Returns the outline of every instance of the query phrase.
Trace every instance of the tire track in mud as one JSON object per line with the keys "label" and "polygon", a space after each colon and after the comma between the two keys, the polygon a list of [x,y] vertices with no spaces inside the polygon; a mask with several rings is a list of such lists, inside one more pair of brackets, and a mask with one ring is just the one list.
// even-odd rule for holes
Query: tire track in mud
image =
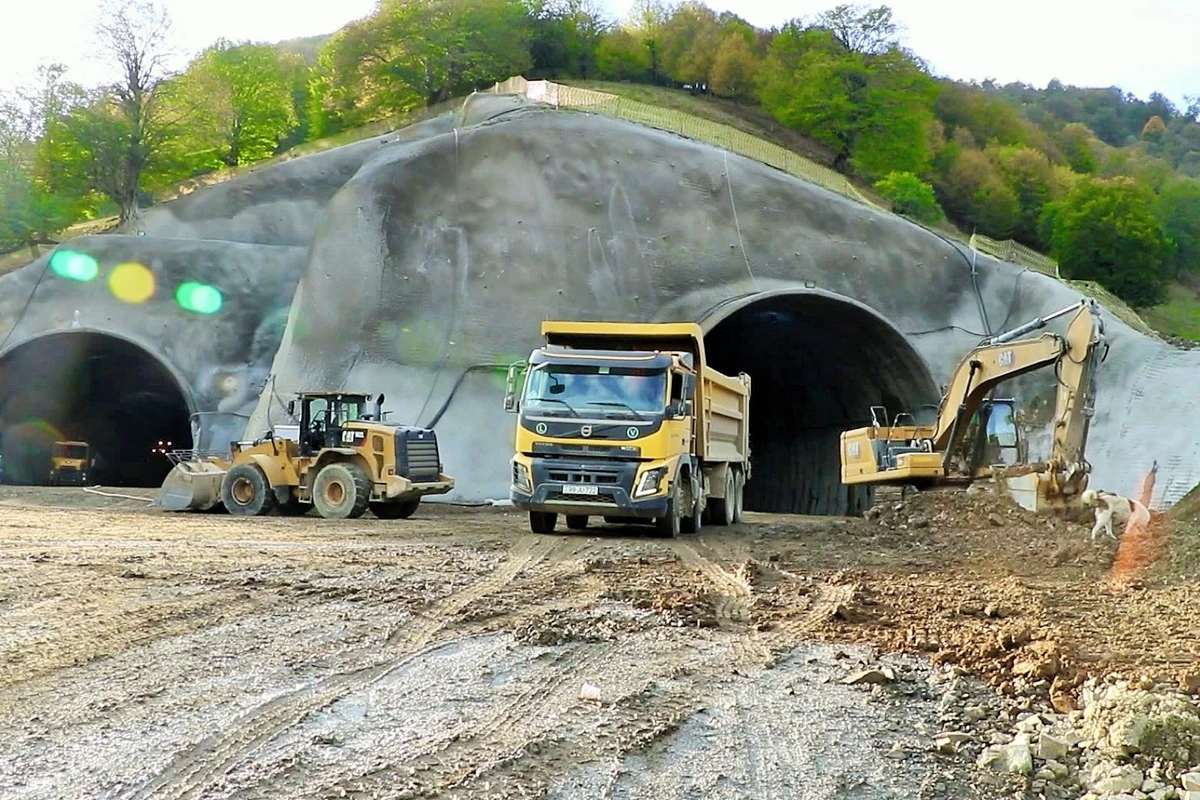
{"label": "tire track in mud", "polygon": [[374,798],[381,791],[406,793],[409,797],[436,796],[494,768],[539,739],[546,729],[557,727],[557,720],[551,718],[582,702],[578,697],[579,686],[585,676],[600,668],[617,648],[616,643],[575,645],[562,653],[517,695],[483,713],[466,724],[412,743],[390,757],[397,765],[339,781],[322,792],[325,797]]}
{"label": "tire track in mud", "polygon": [[[177,755],[167,767],[134,791],[122,796],[128,800],[146,800],[150,798],[189,800],[199,797],[210,784],[228,773],[254,752],[316,711],[350,694],[363,690],[389,673],[421,657],[434,648],[429,644],[466,605],[507,586],[522,572],[550,558],[565,559],[582,548],[585,543],[577,539],[528,535],[522,537],[509,552],[506,560],[490,574],[415,615],[408,625],[396,630],[383,645],[384,650],[400,653],[381,663],[331,675],[311,685],[276,698],[244,715],[229,727],[217,732]],[[443,641],[433,646],[439,647],[449,642]]]}
{"label": "tire track in mud", "polygon": [[[771,664],[779,652],[789,649],[813,634],[841,608],[852,601],[856,589],[853,585],[828,582],[816,583],[809,592],[810,604],[802,613],[779,620],[770,630],[758,631],[753,624],[756,597],[748,573],[752,558],[744,543],[736,542],[718,545],[696,539],[696,547],[681,541],[674,541],[669,544],[684,565],[700,572],[716,589],[714,608],[718,627],[729,632],[736,637],[734,645],[742,659],[765,665]],[[723,555],[741,563],[732,573],[715,560]],[[701,550],[707,551],[713,555],[704,555]]]}

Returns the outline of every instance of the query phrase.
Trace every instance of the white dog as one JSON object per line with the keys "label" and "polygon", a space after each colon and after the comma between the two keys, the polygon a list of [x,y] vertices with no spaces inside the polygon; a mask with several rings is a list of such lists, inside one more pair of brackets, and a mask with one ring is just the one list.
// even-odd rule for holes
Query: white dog
{"label": "white dog", "polygon": [[1091,531],[1090,538],[1093,542],[1102,530],[1113,540],[1118,539],[1113,530],[1113,524],[1122,525],[1125,531],[1134,526],[1147,526],[1150,520],[1149,510],[1139,501],[1102,490],[1087,489],[1081,497],[1084,507],[1095,506],[1095,524]]}

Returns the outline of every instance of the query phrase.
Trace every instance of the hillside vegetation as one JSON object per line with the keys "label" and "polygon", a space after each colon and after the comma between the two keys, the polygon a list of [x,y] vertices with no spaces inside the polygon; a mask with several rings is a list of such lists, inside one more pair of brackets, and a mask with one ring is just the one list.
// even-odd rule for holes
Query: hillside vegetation
{"label": "hillside vegetation", "polygon": [[1143,101],[1118,89],[962,83],[934,75],[918,55],[903,47],[889,7],[841,6],[764,31],[695,1],[669,6],[657,0],[638,0],[627,20],[609,20],[582,0],[381,0],[374,13],[330,35],[270,44],[220,41],[204,49],[177,75],[160,70],[165,18],[160,10],[139,0],[112,0],[96,37],[126,77],[118,86],[81,87],[58,66],[43,68],[39,84],[0,102],[0,248],[35,253],[72,225],[113,215],[121,224],[147,205],[271,159],[360,138],[515,74],[611,91],[736,127],[834,168],[892,208],[923,223],[1017,241],[1057,259],[1064,279],[1096,281],[1172,335],[1199,336],[1191,284],[1200,279],[1200,102],[1190,97],[1182,110],[1158,93]]}

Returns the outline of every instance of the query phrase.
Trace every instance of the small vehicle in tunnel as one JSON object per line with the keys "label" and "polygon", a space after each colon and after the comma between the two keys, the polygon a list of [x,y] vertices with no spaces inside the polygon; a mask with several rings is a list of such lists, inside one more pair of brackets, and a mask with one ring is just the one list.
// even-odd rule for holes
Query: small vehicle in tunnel
{"label": "small vehicle in tunnel", "polygon": [[56,441],[53,445],[49,475],[50,486],[83,486],[87,483],[91,466],[90,447],[87,442],[75,441]]}
{"label": "small vehicle in tunnel", "polygon": [[[205,509],[216,504],[216,496],[229,514],[259,516],[277,509],[285,515],[303,514],[311,504],[324,519],[359,518],[368,508],[380,519],[400,519],[412,516],[424,496],[448,493],[454,488],[454,480],[443,472],[436,435],[431,429],[404,426],[384,421],[380,394],[373,413],[366,412],[370,394],[342,392],[306,392],[299,395],[299,424],[277,425],[261,439],[231,443],[230,457],[211,456],[177,464],[163,485],[159,502],[168,510]],[[288,414],[295,418],[297,402],[288,401]]]}
{"label": "small vehicle in tunnel", "polygon": [[[841,475],[844,484],[962,485],[987,476],[1002,479],[1016,500],[1032,510],[1053,510],[1077,503],[1087,485],[1090,466],[1085,458],[1087,433],[1094,410],[1098,367],[1107,354],[1103,323],[1096,300],[1086,298],[1063,309],[987,339],[963,357],[953,373],[932,425],[918,424],[911,414],[899,413],[889,422],[886,408],[872,407],[873,425],[841,433]],[[1047,462],[1026,463],[1027,451],[1015,422],[1014,401],[987,398],[1002,381],[1052,365],[1057,379],[1052,450]],[[1076,312],[1063,335],[1047,332],[1036,338],[1017,338],[1071,312]]]}
{"label": "small vehicle in tunnel", "polygon": [[[562,513],[570,530],[584,530],[591,515],[613,523],[653,522],[661,535],[698,531],[706,518],[722,526],[741,521],[744,486],[750,475],[749,440],[749,375],[730,377],[714,370],[706,361],[701,327],[693,323],[614,323],[546,321],[541,327],[548,344],[532,352],[528,362],[510,366],[504,409],[518,415],[510,497],[515,507],[527,511],[532,532],[552,533]],[[521,392],[517,391],[518,373],[526,371]]]}

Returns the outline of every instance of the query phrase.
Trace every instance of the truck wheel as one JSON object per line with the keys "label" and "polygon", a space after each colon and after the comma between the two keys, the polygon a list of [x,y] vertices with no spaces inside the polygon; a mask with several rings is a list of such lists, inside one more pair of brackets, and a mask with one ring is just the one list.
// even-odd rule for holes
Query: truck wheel
{"label": "truck wheel", "polygon": [[688,496],[692,499],[689,510],[680,520],[680,529],[682,533],[697,533],[703,528],[703,514],[705,504],[700,503],[698,491],[688,491]]}
{"label": "truck wheel", "polygon": [[583,530],[587,528],[588,522],[588,516],[584,515],[567,515],[565,518],[568,529],[575,530]]}
{"label": "truck wheel", "polygon": [[319,472],[314,483],[312,497],[314,506],[322,517],[328,519],[352,519],[360,517],[368,508],[370,492],[370,482],[364,470],[353,462],[335,462],[327,465]]}
{"label": "truck wheel", "polygon": [[739,471],[736,473],[735,484],[736,501],[734,513],[734,524],[740,524],[743,520],[744,491],[745,481],[744,473]]}
{"label": "truck wheel", "polygon": [[377,518],[387,520],[406,519],[412,516],[420,505],[420,498],[402,502],[374,503],[370,504],[371,511]]}
{"label": "truck wheel", "polygon": [[712,521],[715,525],[726,526],[733,524],[736,504],[736,496],[735,481],[732,469],[726,469],[724,498],[711,498],[709,505],[709,509]]}
{"label": "truck wheel", "polygon": [[222,479],[221,494],[222,504],[230,515],[252,516],[261,516],[270,512],[276,504],[276,498],[263,471],[256,464],[247,463],[233,466]]}
{"label": "truck wheel", "polygon": [[656,519],[655,524],[656,530],[660,536],[675,538],[681,534],[681,522],[679,514],[680,500],[679,486],[677,480],[673,486],[665,515]]}
{"label": "truck wheel", "polygon": [[531,531],[538,534],[548,534],[553,533],[557,522],[557,513],[529,511],[529,523]]}

